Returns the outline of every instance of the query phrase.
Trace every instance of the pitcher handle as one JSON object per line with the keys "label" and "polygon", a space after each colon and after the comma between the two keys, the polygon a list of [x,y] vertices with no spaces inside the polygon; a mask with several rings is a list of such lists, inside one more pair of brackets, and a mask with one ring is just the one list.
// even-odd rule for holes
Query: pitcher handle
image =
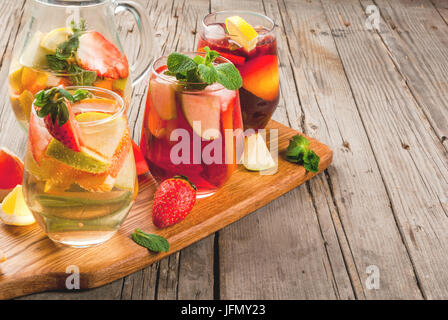
{"label": "pitcher handle", "polygon": [[116,14],[123,11],[128,11],[134,16],[139,31],[140,43],[140,49],[134,63],[130,66],[130,70],[133,75],[132,80],[132,86],[134,86],[140,82],[149,70],[153,58],[151,52],[150,44],[147,40],[153,39],[152,27],[149,18],[149,16],[141,5],[131,0],[121,0],[117,1],[114,13]]}

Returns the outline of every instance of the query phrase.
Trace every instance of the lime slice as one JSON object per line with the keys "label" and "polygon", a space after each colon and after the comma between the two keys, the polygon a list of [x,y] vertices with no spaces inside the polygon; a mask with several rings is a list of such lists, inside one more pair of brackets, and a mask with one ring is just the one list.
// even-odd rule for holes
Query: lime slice
{"label": "lime slice", "polygon": [[53,139],[48,146],[46,151],[46,155],[55,159],[69,166],[79,170],[84,171],[91,173],[102,173],[106,171],[112,163],[102,156],[92,151],[85,147],[81,147],[81,152],[77,152],[67,147],[57,140]]}
{"label": "lime slice", "polygon": [[246,169],[252,171],[260,171],[270,169],[275,167],[275,163],[267,147],[262,135],[258,134],[253,134],[245,138],[245,147],[243,157],[243,163]]}
{"label": "lime slice", "polygon": [[26,205],[24,199],[21,185],[17,185],[6,197],[2,203],[0,213],[0,219],[4,223],[10,225],[22,226],[29,225],[35,223],[35,219],[31,212]]}
{"label": "lime slice", "polygon": [[244,48],[249,52],[255,48],[257,43],[257,38],[258,34],[252,26],[242,18],[238,16],[231,16],[225,20],[226,28],[230,38]]}
{"label": "lime slice", "polygon": [[49,32],[44,36],[43,35],[42,39],[40,43],[40,46],[49,51],[53,53],[55,53],[58,46],[62,43],[68,40],[68,39],[73,33],[71,29],[69,28],[59,28],[53,30]]}

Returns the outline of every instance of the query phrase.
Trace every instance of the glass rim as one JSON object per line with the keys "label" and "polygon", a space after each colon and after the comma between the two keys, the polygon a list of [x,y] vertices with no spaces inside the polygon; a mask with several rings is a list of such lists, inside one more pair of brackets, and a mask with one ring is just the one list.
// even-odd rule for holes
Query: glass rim
{"label": "glass rim", "polygon": [[54,7],[59,8],[70,7],[68,6],[75,7],[92,7],[105,4],[106,3],[110,1],[111,0],[58,0],[54,2],[56,3],[48,2],[48,0],[33,0],[33,2],[42,5]]}
{"label": "glass rim", "polygon": [[[164,59],[167,60],[168,56],[164,55],[153,60],[150,68],[152,73],[157,77],[174,84],[179,84],[179,81],[176,79],[159,72],[155,68],[156,64]],[[203,56],[206,55],[206,52],[194,51],[185,51],[183,52],[179,52],[180,54],[189,55],[199,55]],[[208,85],[204,89],[190,90],[185,90],[181,93],[190,93],[188,92],[194,93],[201,92],[207,89]],[[224,61],[220,63],[229,63],[233,65],[231,61],[221,55],[214,60],[215,62],[218,58]],[[221,87],[214,89],[208,89],[207,92],[215,92],[226,88],[220,84]],[[188,82],[184,82],[185,84],[190,85],[200,85],[205,83]]]}
{"label": "glass rim", "polygon": [[[68,91],[82,89],[90,92],[92,91],[96,91],[104,93],[111,96],[119,105],[119,109],[116,111],[109,117],[102,119],[90,121],[80,122],[75,120],[78,125],[82,127],[91,127],[100,125],[105,124],[116,119],[123,114],[125,109],[126,109],[124,101],[122,97],[116,93],[110,90],[102,88],[90,86],[68,86],[63,88]],[[32,108],[32,112],[35,112],[34,108]],[[33,102],[34,105],[34,99]]]}
{"label": "glass rim", "polygon": [[[205,15],[201,22],[202,23],[202,27],[205,28],[209,26],[210,25],[205,22],[208,17],[219,14],[228,14],[228,16],[231,16],[231,13],[242,14],[246,14],[250,15],[257,16],[270,22],[272,26],[268,29],[268,33],[272,33],[275,29],[276,25],[275,21],[271,18],[261,13],[253,11],[247,10],[220,10],[222,11],[217,11],[209,13],[210,14]],[[260,35],[256,36],[260,38]]]}

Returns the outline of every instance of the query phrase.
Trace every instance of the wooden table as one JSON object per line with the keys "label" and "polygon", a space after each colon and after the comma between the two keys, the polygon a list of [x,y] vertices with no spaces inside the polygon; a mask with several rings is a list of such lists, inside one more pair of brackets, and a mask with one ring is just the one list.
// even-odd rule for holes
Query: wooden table
{"label": "wooden table", "polygon": [[[59,292],[36,294],[25,299],[272,299],[433,299],[448,298],[448,0],[374,0],[231,0],[150,0],[141,2],[150,14],[155,30],[155,40],[165,52],[194,49],[200,19],[211,10],[232,9],[248,9],[266,13],[277,22],[281,81],[281,101],[274,118],[327,144],[334,150],[333,164],[326,172],[242,220],[191,246],[147,268],[103,287],[81,292]],[[0,97],[0,145],[9,147],[20,155],[24,154],[26,136],[14,119],[7,96],[7,77],[11,53],[22,18],[23,0],[0,1],[0,74],[3,80]],[[130,122],[135,141],[139,139],[147,85],[146,79],[134,88]],[[131,61],[138,41],[132,17],[122,13],[117,19],[124,45]],[[380,30],[367,30],[365,9],[374,3],[381,14]]]}

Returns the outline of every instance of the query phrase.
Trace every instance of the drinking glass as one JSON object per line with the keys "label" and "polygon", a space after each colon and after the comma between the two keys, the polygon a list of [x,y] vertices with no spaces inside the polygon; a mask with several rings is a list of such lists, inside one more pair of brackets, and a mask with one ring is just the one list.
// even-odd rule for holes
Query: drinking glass
{"label": "drinking glass", "polygon": [[38,117],[33,106],[31,113],[25,159],[25,170],[23,187],[25,200],[38,223],[51,240],[74,247],[87,247],[100,244],[106,241],[117,231],[127,215],[135,199],[138,189],[134,159],[123,99],[117,94],[106,89],[91,87],[67,87],[66,91],[73,92],[78,89],[84,89],[91,93],[92,97],[72,104],[72,110],[75,116],[75,126],[82,142],[81,150],[77,152],[68,148],[50,135],[43,119]]}
{"label": "drinking glass", "polygon": [[[196,185],[198,198],[206,197],[215,193],[230,177],[236,166],[236,159],[240,159],[244,146],[243,129],[238,90],[229,90],[217,83],[204,87],[204,84],[185,83],[181,85],[174,77],[165,75],[167,60],[166,55],[156,60],[152,65],[140,145],[143,153],[147,161],[152,175],[159,181],[178,175],[184,175]],[[218,57],[213,63],[231,63],[226,58]],[[197,55],[206,56],[199,53],[182,53],[190,57]]]}
{"label": "drinking glass", "polygon": [[[213,50],[217,51],[224,57],[231,61],[237,67],[243,79],[243,86],[239,89],[244,129],[263,129],[269,121],[279,103],[279,80],[276,36],[274,31],[275,27],[274,21],[268,17],[258,13],[247,11],[234,10],[215,12],[203,17],[197,50],[201,51],[206,46]],[[227,33],[225,23],[226,19],[233,16],[239,16],[249,23],[258,33],[255,47],[250,52],[231,39],[231,35]]]}

